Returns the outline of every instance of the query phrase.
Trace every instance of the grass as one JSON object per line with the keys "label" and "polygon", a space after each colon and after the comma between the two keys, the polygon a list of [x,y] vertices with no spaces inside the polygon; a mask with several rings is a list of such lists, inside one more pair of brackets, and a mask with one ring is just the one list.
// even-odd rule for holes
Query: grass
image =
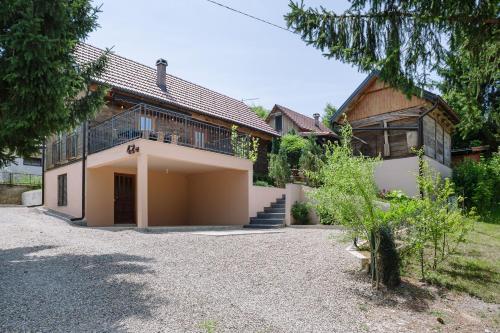
{"label": "grass", "polygon": [[[451,255],[445,262],[440,265],[436,271],[428,271],[426,279],[430,282],[454,290],[465,292],[471,295],[491,303],[500,303],[500,259],[498,254],[500,251],[500,224],[495,224],[479,222],[475,226],[474,230],[469,233],[466,243],[460,245],[456,253]],[[409,274],[416,277],[420,277],[417,269],[409,271]]]}

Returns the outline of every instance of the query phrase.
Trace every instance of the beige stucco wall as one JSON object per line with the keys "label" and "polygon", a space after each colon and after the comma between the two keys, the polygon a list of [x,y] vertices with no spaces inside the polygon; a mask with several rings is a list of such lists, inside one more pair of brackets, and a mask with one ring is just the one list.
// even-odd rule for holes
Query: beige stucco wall
{"label": "beige stucco wall", "polygon": [[[76,162],[71,164],[46,171],[45,170],[44,189],[44,204],[47,208],[75,217],[80,217],[82,213],[81,205],[82,199],[82,162]],[[58,206],[58,176],[63,174],[67,174],[67,206]]]}
{"label": "beige stucco wall", "polygon": [[452,169],[449,167],[433,159],[426,156],[423,157],[428,161],[430,167],[434,168],[434,169],[440,173],[443,178],[451,178],[452,176]]}
{"label": "beige stucco wall", "polygon": [[[310,200],[307,196],[307,192],[311,191],[313,189],[305,185],[295,184],[286,184],[286,189],[285,212],[285,224],[288,225],[295,224],[297,223],[293,217],[291,213],[291,208],[295,202],[310,202]],[[312,208],[309,211],[309,224],[319,224],[319,218]]]}
{"label": "beige stucco wall", "polygon": [[150,171],[148,175],[148,211],[149,215],[148,222],[149,226],[173,226],[186,225],[188,222],[189,203],[188,196],[187,176],[182,174],[174,173],[168,173],[157,171]]}
{"label": "beige stucco wall", "polygon": [[256,217],[258,212],[263,210],[264,208],[269,206],[273,202],[277,199],[282,197],[286,192],[286,190],[282,188],[256,186],[252,185],[250,195],[250,210],[249,217]]}
{"label": "beige stucco wall", "polygon": [[102,167],[98,168],[87,169],[87,181],[86,214],[87,226],[110,226],[114,224],[114,173],[131,174],[136,174],[136,170],[133,168]]}
{"label": "beige stucco wall", "polygon": [[189,213],[188,225],[243,225],[249,222],[249,198],[251,174],[246,171],[228,170],[188,175],[187,179],[188,183],[188,198],[189,205],[188,209]]}

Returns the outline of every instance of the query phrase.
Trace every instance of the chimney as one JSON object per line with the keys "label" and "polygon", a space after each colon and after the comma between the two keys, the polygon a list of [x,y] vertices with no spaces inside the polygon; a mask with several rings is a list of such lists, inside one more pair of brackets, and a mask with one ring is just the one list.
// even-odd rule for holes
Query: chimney
{"label": "chimney", "polygon": [[317,113],[313,114],[313,115],[315,122],[315,126],[318,127],[319,127],[319,120],[320,114]]}
{"label": "chimney", "polygon": [[161,58],[156,61],[157,73],[157,84],[162,90],[166,89],[166,68],[168,65],[167,61]]}

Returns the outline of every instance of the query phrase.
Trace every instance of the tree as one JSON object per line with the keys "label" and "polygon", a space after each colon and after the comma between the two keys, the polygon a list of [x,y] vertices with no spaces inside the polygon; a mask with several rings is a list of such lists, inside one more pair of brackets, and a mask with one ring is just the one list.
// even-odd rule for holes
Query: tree
{"label": "tree", "polygon": [[331,104],[329,103],[328,102],[324,109],[324,113],[322,119],[323,124],[328,128],[332,129],[331,120],[331,119],[337,110],[337,108]]}
{"label": "tree", "polygon": [[100,11],[100,7],[92,7],[89,0],[6,0],[0,7],[0,115],[0,166],[12,160],[14,154],[24,156],[33,154],[38,152],[46,137],[57,132],[65,131],[74,127],[94,114],[103,103],[106,90],[105,86],[90,86],[91,79],[99,75],[105,68],[107,59],[105,55],[93,63],[77,64],[74,54],[75,46],[97,27],[97,15]]}
{"label": "tree", "polygon": [[383,0],[353,0],[350,7],[345,12],[338,14],[323,7],[319,9],[305,8],[304,4],[291,1],[289,5],[290,11],[285,17],[288,27],[300,34],[304,41],[322,51],[326,57],[335,59],[354,65],[360,70],[366,72],[378,70],[381,79],[409,95],[415,93],[423,93],[420,89],[435,86],[431,76],[437,73],[446,77],[442,92],[453,100],[460,101],[453,96],[458,94],[462,99],[476,101],[465,105],[463,114],[472,115],[470,120],[465,116],[463,128],[471,127],[477,119],[474,113],[482,115],[484,119],[498,119],[498,72],[500,58],[499,27],[499,10],[498,1],[412,0],[405,1]]}
{"label": "tree", "polygon": [[270,111],[265,108],[262,106],[257,106],[255,105],[251,107],[252,111],[257,114],[260,118],[265,119],[266,119],[270,112]]}
{"label": "tree", "polygon": [[342,137],[341,144],[333,144],[329,143],[326,147],[326,161],[318,172],[306,172],[307,177],[322,184],[308,193],[315,210],[333,217],[335,221],[347,227],[357,236],[362,237],[368,241],[371,255],[371,274],[374,285],[378,288],[380,281],[380,262],[379,251],[381,243],[381,230],[386,224],[386,220],[380,217],[381,211],[377,204],[377,197],[378,191],[374,178],[374,169],[378,161],[378,158],[371,158],[360,155],[354,155],[351,147],[352,129],[347,122],[341,133]]}

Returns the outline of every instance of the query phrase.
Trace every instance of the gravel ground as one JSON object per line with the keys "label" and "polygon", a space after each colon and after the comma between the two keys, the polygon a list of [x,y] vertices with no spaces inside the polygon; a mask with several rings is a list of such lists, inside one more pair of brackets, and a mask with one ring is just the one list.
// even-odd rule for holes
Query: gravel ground
{"label": "gravel ground", "polygon": [[[77,227],[41,213],[34,208],[0,208],[0,331],[31,331],[48,332],[71,331],[184,332],[210,332],[209,326],[215,326],[214,332],[428,332],[436,331],[495,332],[489,317],[498,315],[498,307],[463,295],[444,294],[408,282],[394,292],[374,292],[365,274],[357,272],[358,262],[345,252],[340,231],[320,229],[287,229],[282,233],[214,237],[187,233],[144,233],[133,230],[114,231]],[[437,316],[444,318],[444,325],[435,320]]]}

